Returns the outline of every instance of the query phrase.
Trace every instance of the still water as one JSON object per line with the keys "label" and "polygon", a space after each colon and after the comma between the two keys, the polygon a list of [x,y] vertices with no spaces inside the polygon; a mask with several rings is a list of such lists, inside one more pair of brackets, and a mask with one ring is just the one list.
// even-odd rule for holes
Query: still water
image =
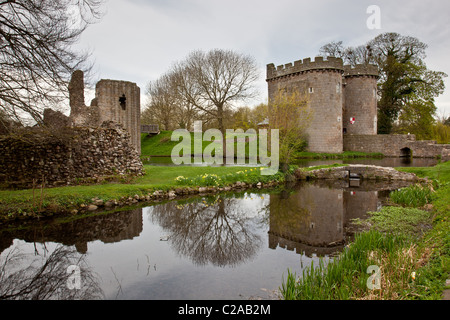
{"label": "still water", "polygon": [[[256,190],[174,200],[142,208],[63,221],[53,220],[27,224],[19,228],[0,231],[0,298],[77,299],[261,299],[276,298],[274,292],[280,285],[289,268],[300,276],[302,269],[324,256],[326,262],[344,247],[353,234],[349,230],[351,218],[364,218],[367,212],[379,209],[391,189],[397,189],[400,185],[364,183],[359,188],[349,187],[344,182],[322,183],[299,183],[280,190]],[[78,276],[74,279],[67,280],[67,270],[71,265],[79,270]]]}

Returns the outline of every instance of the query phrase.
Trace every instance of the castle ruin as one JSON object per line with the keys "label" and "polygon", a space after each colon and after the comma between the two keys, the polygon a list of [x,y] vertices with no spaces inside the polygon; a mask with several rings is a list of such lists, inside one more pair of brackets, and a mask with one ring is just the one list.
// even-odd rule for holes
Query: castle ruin
{"label": "castle ruin", "polygon": [[104,121],[113,121],[120,124],[127,130],[131,137],[131,141],[140,155],[141,151],[140,130],[140,89],[134,82],[101,79],[96,85],[95,92],[95,97],[91,102],[90,106],[85,106],[84,88],[84,75],[82,71],[78,70],[73,73],[69,86],[70,106],[71,110],[69,118],[71,126],[76,127],[99,127]]}
{"label": "castle ruin", "polygon": [[341,153],[345,151],[378,152],[388,156],[401,156],[430,157],[441,156],[445,158],[450,157],[450,148],[445,145],[439,145],[434,141],[416,141],[414,135],[377,135],[377,89],[378,69],[376,65],[364,64],[354,66],[344,65],[342,59],[334,57],[316,57],[313,62],[308,58],[283,65],[276,66],[272,63],[267,65],[267,76],[269,101],[273,100],[279,91],[287,92],[294,90],[307,94],[309,107],[312,112],[312,119],[306,131],[309,151],[324,153]]}

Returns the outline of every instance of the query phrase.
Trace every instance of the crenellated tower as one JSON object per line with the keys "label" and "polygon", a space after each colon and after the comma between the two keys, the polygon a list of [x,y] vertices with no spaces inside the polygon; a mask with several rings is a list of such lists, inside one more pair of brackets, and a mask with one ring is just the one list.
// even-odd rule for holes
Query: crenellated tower
{"label": "crenellated tower", "polygon": [[342,76],[344,72],[343,62],[341,58],[329,57],[326,60],[321,57],[316,57],[314,61],[309,58],[276,67],[272,64],[267,65],[267,77],[269,96],[269,101],[274,98],[279,90],[284,90],[288,88],[296,88],[302,92],[307,94],[309,102],[309,107],[312,112],[310,123],[306,133],[308,137],[309,151],[316,152],[342,153],[343,149],[343,132],[342,121],[343,113]]}
{"label": "crenellated tower", "polygon": [[352,134],[377,135],[377,89],[378,69],[376,65],[357,65],[354,67],[348,66],[344,66],[343,108],[343,122],[344,134]]}
{"label": "crenellated tower", "polygon": [[372,135],[377,134],[377,89],[378,68],[374,65],[358,65],[354,67],[344,66],[342,59],[334,57],[316,57],[313,61],[309,58],[278,66],[267,64],[267,77],[269,101],[273,99],[279,91],[287,91],[293,89],[297,89],[308,95],[309,107],[312,112],[312,119],[307,130],[309,152],[316,152],[339,153],[343,152],[343,134],[367,134]]}

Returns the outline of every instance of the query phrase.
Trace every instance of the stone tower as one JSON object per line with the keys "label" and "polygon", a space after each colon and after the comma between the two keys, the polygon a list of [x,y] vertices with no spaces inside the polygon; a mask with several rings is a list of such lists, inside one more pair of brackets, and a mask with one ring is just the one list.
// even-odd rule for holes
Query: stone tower
{"label": "stone tower", "polygon": [[377,90],[378,68],[374,65],[357,65],[354,67],[348,66],[344,66],[344,84],[343,91],[344,95],[343,114],[343,127],[344,133],[348,134],[377,135]]}
{"label": "stone tower", "polygon": [[95,97],[91,102],[90,106],[85,106],[84,95],[84,85],[83,72],[78,70],[73,73],[69,86],[70,104],[71,110],[70,117],[70,121],[73,126],[78,126],[99,127],[104,121],[113,121],[119,123],[127,130],[131,137],[131,142],[139,153],[141,152],[140,133],[140,88],[133,82],[113,80],[100,80],[96,86]]}
{"label": "stone tower", "polygon": [[127,129],[131,136],[132,143],[136,146],[137,150],[140,152],[141,148],[140,137],[140,89],[135,83],[126,81],[109,80],[101,79],[96,86],[96,92],[93,104],[97,106],[99,111],[99,122],[102,123],[105,121],[113,121],[121,124]]}
{"label": "stone tower", "polygon": [[342,125],[343,113],[342,75],[344,71],[343,62],[341,58],[330,57],[326,60],[321,57],[316,57],[314,62],[309,58],[297,61],[275,68],[274,64],[267,65],[267,76],[269,99],[270,101],[276,95],[279,90],[283,90],[289,88],[297,88],[302,92],[306,92],[308,96],[310,109],[312,112],[312,118],[306,133],[308,136],[308,150],[314,152],[322,152],[339,153],[343,152],[343,129]]}

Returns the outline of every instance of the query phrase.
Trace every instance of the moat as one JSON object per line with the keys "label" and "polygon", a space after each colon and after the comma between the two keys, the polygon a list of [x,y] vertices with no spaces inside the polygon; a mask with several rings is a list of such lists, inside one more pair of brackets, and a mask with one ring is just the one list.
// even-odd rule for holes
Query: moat
{"label": "moat", "polygon": [[[325,261],[344,248],[352,236],[351,219],[365,217],[368,211],[375,211],[382,206],[391,189],[396,189],[401,185],[363,183],[358,187],[350,187],[343,181],[331,183],[299,183],[280,190],[254,190],[175,200],[142,208],[63,221],[44,221],[30,223],[20,228],[1,231],[0,261],[4,270],[0,285],[0,298],[9,290],[10,298],[30,298],[39,291],[39,299],[93,299],[264,299],[275,298],[274,293],[289,269],[300,275],[303,268],[317,263],[320,257],[325,257]],[[80,265],[81,289],[68,290],[66,281],[61,281],[70,265]],[[19,293],[22,286],[28,286],[24,293]]]}

